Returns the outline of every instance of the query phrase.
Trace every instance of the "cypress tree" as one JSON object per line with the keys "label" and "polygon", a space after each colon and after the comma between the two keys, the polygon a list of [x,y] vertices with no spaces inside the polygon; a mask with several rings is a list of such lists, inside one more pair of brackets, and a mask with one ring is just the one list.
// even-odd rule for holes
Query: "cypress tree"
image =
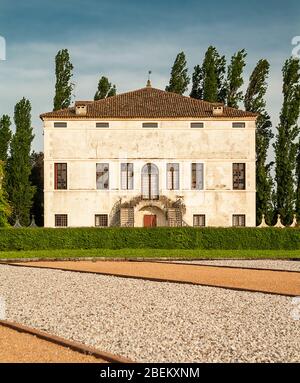
{"label": "cypress tree", "polygon": [[177,93],[183,95],[186,91],[190,82],[190,79],[187,73],[188,72],[186,58],[184,52],[180,52],[177,56],[171,71],[171,75],[170,79],[169,84],[166,88],[166,91],[171,92]]}
{"label": "cypress tree", "polygon": [[98,87],[96,92],[94,98],[95,101],[116,95],[116,86],[111,84],[106,76],[102,76],[99,81],[98,83]]}
{"label": "cypress tree", "polygon": [[228,68],[227,82],[226,99],[228,107],[238,108],[238,104],[243,98],[243,93],[239,90],[243,84],[243,70],[246,64],[245,61],[247,54],[244,49],[239,51],[234,55],[232,57],[231,62]]}
{"label": "cypress tree", "polygon": [[32,141],[34,137],[32,132],[33,130],[31,126],[31,106],[29,101],[24,98],[15,105],[14,119],[16,128],[16,130],[11,142],[11,150],[10,157],[8,161],[8,178],[7,182],[9,197],[12,205],[13,211],[12,219],[15,220],[17,216],[23,226],[29,225],[30,221],[30,210],[32,206],[32,200],[34,195],[35,189],[30,182],[31,167],[30,154]]}
{"label": "cypress tree", "polygon": [[53,110],[57,110],[67,108],[70,106],[73,87],[74,86],[71,82],[73,66],[71,62],[70,63],[70,58],[69,53],[67,49],[61,49],[57,54],[55,60],[55,64],[56,82],[55,89],[54,106]]}
{"label": "cypress tree", "polygon": [[0,120],[0,161],[2,161],[6,162],[8,157],[8,150],[12,135],[10,128],[11,123],[10,118],[8,115],[3,115],[1,119]]}
{"label": "cypress tree", "polygon": [[277,213],[282,215],[283,224],[287,225],[292,222],[295,205],[295,196],[296,198],[294,176],[296,164],[297,145],[295,141],[299,133],[299,128],[297,122],[299,117],[300,105],[300,66],[299,59],[291,57],[285,63],[282,71],[283,75],[283,104],[280,116],[280,121],[277,130],[276,141],[274,145],[275,151],[275,164],[276,162],[275,175],[276,189],[275,200]]}
{"label": "cypress tree", "polygon": [[272,191],[273,183],[270,170],[273,163],[266,163],[268,151],[273,134],[271,129],[272,125],[270,117],[266,111],[266,105],[265,96],[267,89],[267,81],[270,66],[267,60],[260,60],[251,74],[249,84],[245,95],[244,104],[247,111],[258,113],[256,136],[256,186],[257,190],[256,197],[256,210],[257,224],[261,224],[262,214],[265,214],[267,222],[270,224],[272,223]]}

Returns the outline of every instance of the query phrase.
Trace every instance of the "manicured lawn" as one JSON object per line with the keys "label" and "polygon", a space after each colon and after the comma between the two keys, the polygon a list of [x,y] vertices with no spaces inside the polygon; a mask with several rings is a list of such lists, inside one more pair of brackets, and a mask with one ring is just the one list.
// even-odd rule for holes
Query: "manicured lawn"
{"label": "manicured lawn", "polygon": [[220,259],[224,258],[233,259],[291,259],[296,258],[300,259],[300,250],[189,250],[173,249],[169,250],[161,249],[120,249],[116,250],[106,249],[84,249],[70,250],[65,249],[61,250],[49,250],[27,251],[22,251],[0,252],[0,259],[29,258],[81,258],[87,257],[124,258],[158,258],[187,259]]}

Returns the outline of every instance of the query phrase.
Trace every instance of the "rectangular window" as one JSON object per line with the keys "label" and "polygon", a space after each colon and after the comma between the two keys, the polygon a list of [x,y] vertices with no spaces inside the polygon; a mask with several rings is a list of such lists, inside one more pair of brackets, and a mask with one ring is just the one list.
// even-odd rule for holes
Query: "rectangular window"
{"label": "rectangular window", "polygon": [[245,227],[246,225],[246,216],[244,215],[233,215],[233,227]]}
{"label": "rectangular window", "polygon": [[68,215],[66,214],[56,214],[55,217],[55,227],[67,227],[68,225]]}
{"label": "rectangular window", "polygon": [[234,163],[233,166],[233,190],[245,190],[246,188],[246,164],[244,163]]}
{"label": "rectangular window", "polygon": [[204,123],[200,122],[194,122],[190,124],[190,127],[193,128],[200,129],[204,128]]}
{"label": "rectangular window", "polygon": [[109,188],[109,164],[107,163],[98,163],[96,166],[96,185],[98,190],[108,190]]}
{"label": "rectangular window", "polygon": [[203,164],[201,163],[192,163],[192,184],[191,186],[192,190],[203,190],[204,186],[203,177]]}
{"label": "rectangular window", "polygon": [[67,128],[67,123],[65,122],[54,122],[54,128]]}
{"label": "rectangular window", "polygon": [[206,219],[205,215],[194,215],[193,218],[193,226],[196,227],[205,227],[206,225]]}
{"label": "rectangular window", "polygon": [[65,163],[56,163],[54,164],[55,176],[54,185],[56,190],[66,190],[67,188],[67,164]]}
{"label": "rectangular window", "polygon": [[108,227],[108,215],[106,214],[97,214],[99,215],[95,215],[95,226],[98,227]]}
{"label": "rectangular window", "polygon": [[96,128],[109,128],[109,123],[105,122],[97,122],[96,124]]}
{"label": "rectangular window", "polygon": [[235,128],[245,128],[246,126],[247,125],[243,122],[234,122],[233,124],[232,122],[232,127]]}
{"label": "rectangular window", "polygon": [[132,163],[122,163],[121,166],[121,189],[124,190],[133,190],[134,186],[134,182],[133,184],[134,178],[134,168]]}
{"label": "rectangular window", "polygon": [[168,163],[167,166],[167,190],[179,190],[179,164],[177,163]]}
{"label": "rectangular window", "polygon": [[142,126],[144,128],[158,128],[158,123],[153,122],[149,122],[147,123],[143,123]]}

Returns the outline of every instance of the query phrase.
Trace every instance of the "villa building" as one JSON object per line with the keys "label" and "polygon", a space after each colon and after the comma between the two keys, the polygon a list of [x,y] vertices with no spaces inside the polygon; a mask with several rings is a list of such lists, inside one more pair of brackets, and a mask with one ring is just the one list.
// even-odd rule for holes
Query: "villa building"
{"label": "villa building", "polygon": [[149,81],[147,87],[98,101],[76,101],[74,107],[40,115],[44,125],[45,179],[44,189],[45,227],[100,227],[115,226],[138,227],[167,226],[202,226],[219,227],[242,226],[252,227],[256,225],[256,189],[255,150],[256,114],[227,107],[220,104],[211,103],[152,88]]}

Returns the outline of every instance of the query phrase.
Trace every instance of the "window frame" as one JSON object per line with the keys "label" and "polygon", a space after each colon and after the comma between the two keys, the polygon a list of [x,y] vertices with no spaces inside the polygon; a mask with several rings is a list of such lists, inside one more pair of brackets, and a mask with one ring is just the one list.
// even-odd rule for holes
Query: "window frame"
{"label": "window frame", "polygon": [[[54,190],[68,190],[68,164],[66,163],[54,163]],[[59,180],[59,172],[65,172],[65,180]],[[65,183],[65,187],[59,187],[60,182],[61,183]],[[58,168],[63,165],[65,165],[65,170],[61,169],[58,169]],[[62,176],[61,177],[62,179]]]}
{"label": "window frame", "polygon": [[[232,128],[235,129],[245,129],[246,127],[246,123],[244,122],[232,122]],[[241,126],[238,125],[243,125]]]}
{"label": "window frame", "polygon": [[[121,185],[120,186],[121,190],[134,190],[134,163],[130,162],[132,163],[121,163],[120,171],[121,173],[120,177],[120,181]],[[123,187],[123,175],[124,173],[126,178],[125,181],[125,187]],[[122,169],[125,164],[126,168],[125,170]],[[129,164],[131,168],[132,166],[132,170],[129,169]],[[131,177],[130,178],[129,174],[132,173]]]}
{"label": "window frame", "polygon": [[[68,227],[68,214],[55,214],[55,223],[54,221],[55,227]],[[65,224],[58,225],[58,220],[60,219],[65,219],[65,223],[67,224],[63,225]]]}
{"label": "window frame", "polygon": [[[108,214],[95,214],[95,227],[103,228],[108,227],[109,227],[109,221]],[[106,222],[106,225],[97,225],[97,218],[99,218],[99,222],[101,222],[101,218],[102,219],[104,218]]]}
{"label": "window frame", "polygon": [[62,122],[56,121],[58,122],[54,122],[53,125],[54,128],[67,128],[68,124],[67,122]]}
{"label": "window frame", "polygon": [[[246,215],[244,214],[233,214],[232,217],[232,227],[237,227],[239,228],[246,227]],[[235,219],[239,220],[238,221],[238,225],[235,225]],[[240,224],[240,219],[242,219],[242,224]]]}
{"label": "window frame", "polygon": [[158,129],[159,127],[159,123],[157,122],[143,122],[142,124],[142,128],[145,129]]}
{"label": "window frame", "polygon": [[[233,185],[232,183],[233,190],[245,191],[246,189],[246,163],[233,163],[232,170],[232,179]],[[244,176],[243,177],[239,175],[242,171],[244,174]],[[241,166],[243,166],[243,169],[240,169]],[[236,167],[239,169],[235,170],[235,168]],[[238,186],[234,186],[237,184]],[[241,185],[243,186],[240,187],[240,184]],[[242,182],[243,180],[243,184]]]}
{"label": "window frame", "polygon": [[[192,163],[191,164],[191,190],[195,190],[202,191],[204,190],[204,163],[194,162]],[[197,170],[197,166],[198,168],[200,165],[201,170],[201,181],[200,180],[201,187],[197,187],[197,184],[200,182],[198,181],[197,180],[197,172],[199,172],[200,170]],[[195,182],[194,179],[194,173],[195,175]],[[194,168],[195,166],[195,170]]]}
{"label": "window frame", "polygon": [[[178,163],[173,162],[171,163],[167,163],[166,166],[166,189],[170,191],[176,191],[180,190],[180,164]],[[177,167],[177,169],[174,169],[172,173],[173,174],[171,184],[173,185],[169,185],[169,174],[170,170],[169,167]],[[176,172],[177,174],[177,179],[176,176]],[[175,178],[174,176],[175,173]]]}
{"label": "window frame", "polygon": [[[206,215],[204,214],[193,214],[193,227],[206,227]],[[195,223],[195,219],[200,219],[198,218],[203,219],[204,223],[203,225],[196,225]]]}
{"label": "window frame", "polygon": [[[193,129],[204,129],[205,125],[204,122],[191,122],[190,124],[190,128]],[[195,126],[197,125],[202,125],[200,126]]]}
{"label": "window frame", "polygon": [[[109,163],[105,162],[106,163],[96,163],[96,190],[102,190],[106,191],[109,190],[110,186],[110,168]],[[103,187],[98,187],[98,183],[101,181],[98,181],[98,177],[104,176],[107,172],[107,187],[105,187],[105,183],[104,180],[102,181]],[[103,169],[102,171],[98,170],[98,166],[100,165],[103,165]],[[108,170],[106,171],[105,172],[105,168],[107,165]],[[101,176],[100,174],[101,172]]]}
{"label": "window frame", "polygon": [[[98,121],[100,122],[96,122],[95,127],[98,129],[109,129],[110,127],[110,123],[108,122],[102,122]],[[100,126],[101,125],[103,126]]]}

